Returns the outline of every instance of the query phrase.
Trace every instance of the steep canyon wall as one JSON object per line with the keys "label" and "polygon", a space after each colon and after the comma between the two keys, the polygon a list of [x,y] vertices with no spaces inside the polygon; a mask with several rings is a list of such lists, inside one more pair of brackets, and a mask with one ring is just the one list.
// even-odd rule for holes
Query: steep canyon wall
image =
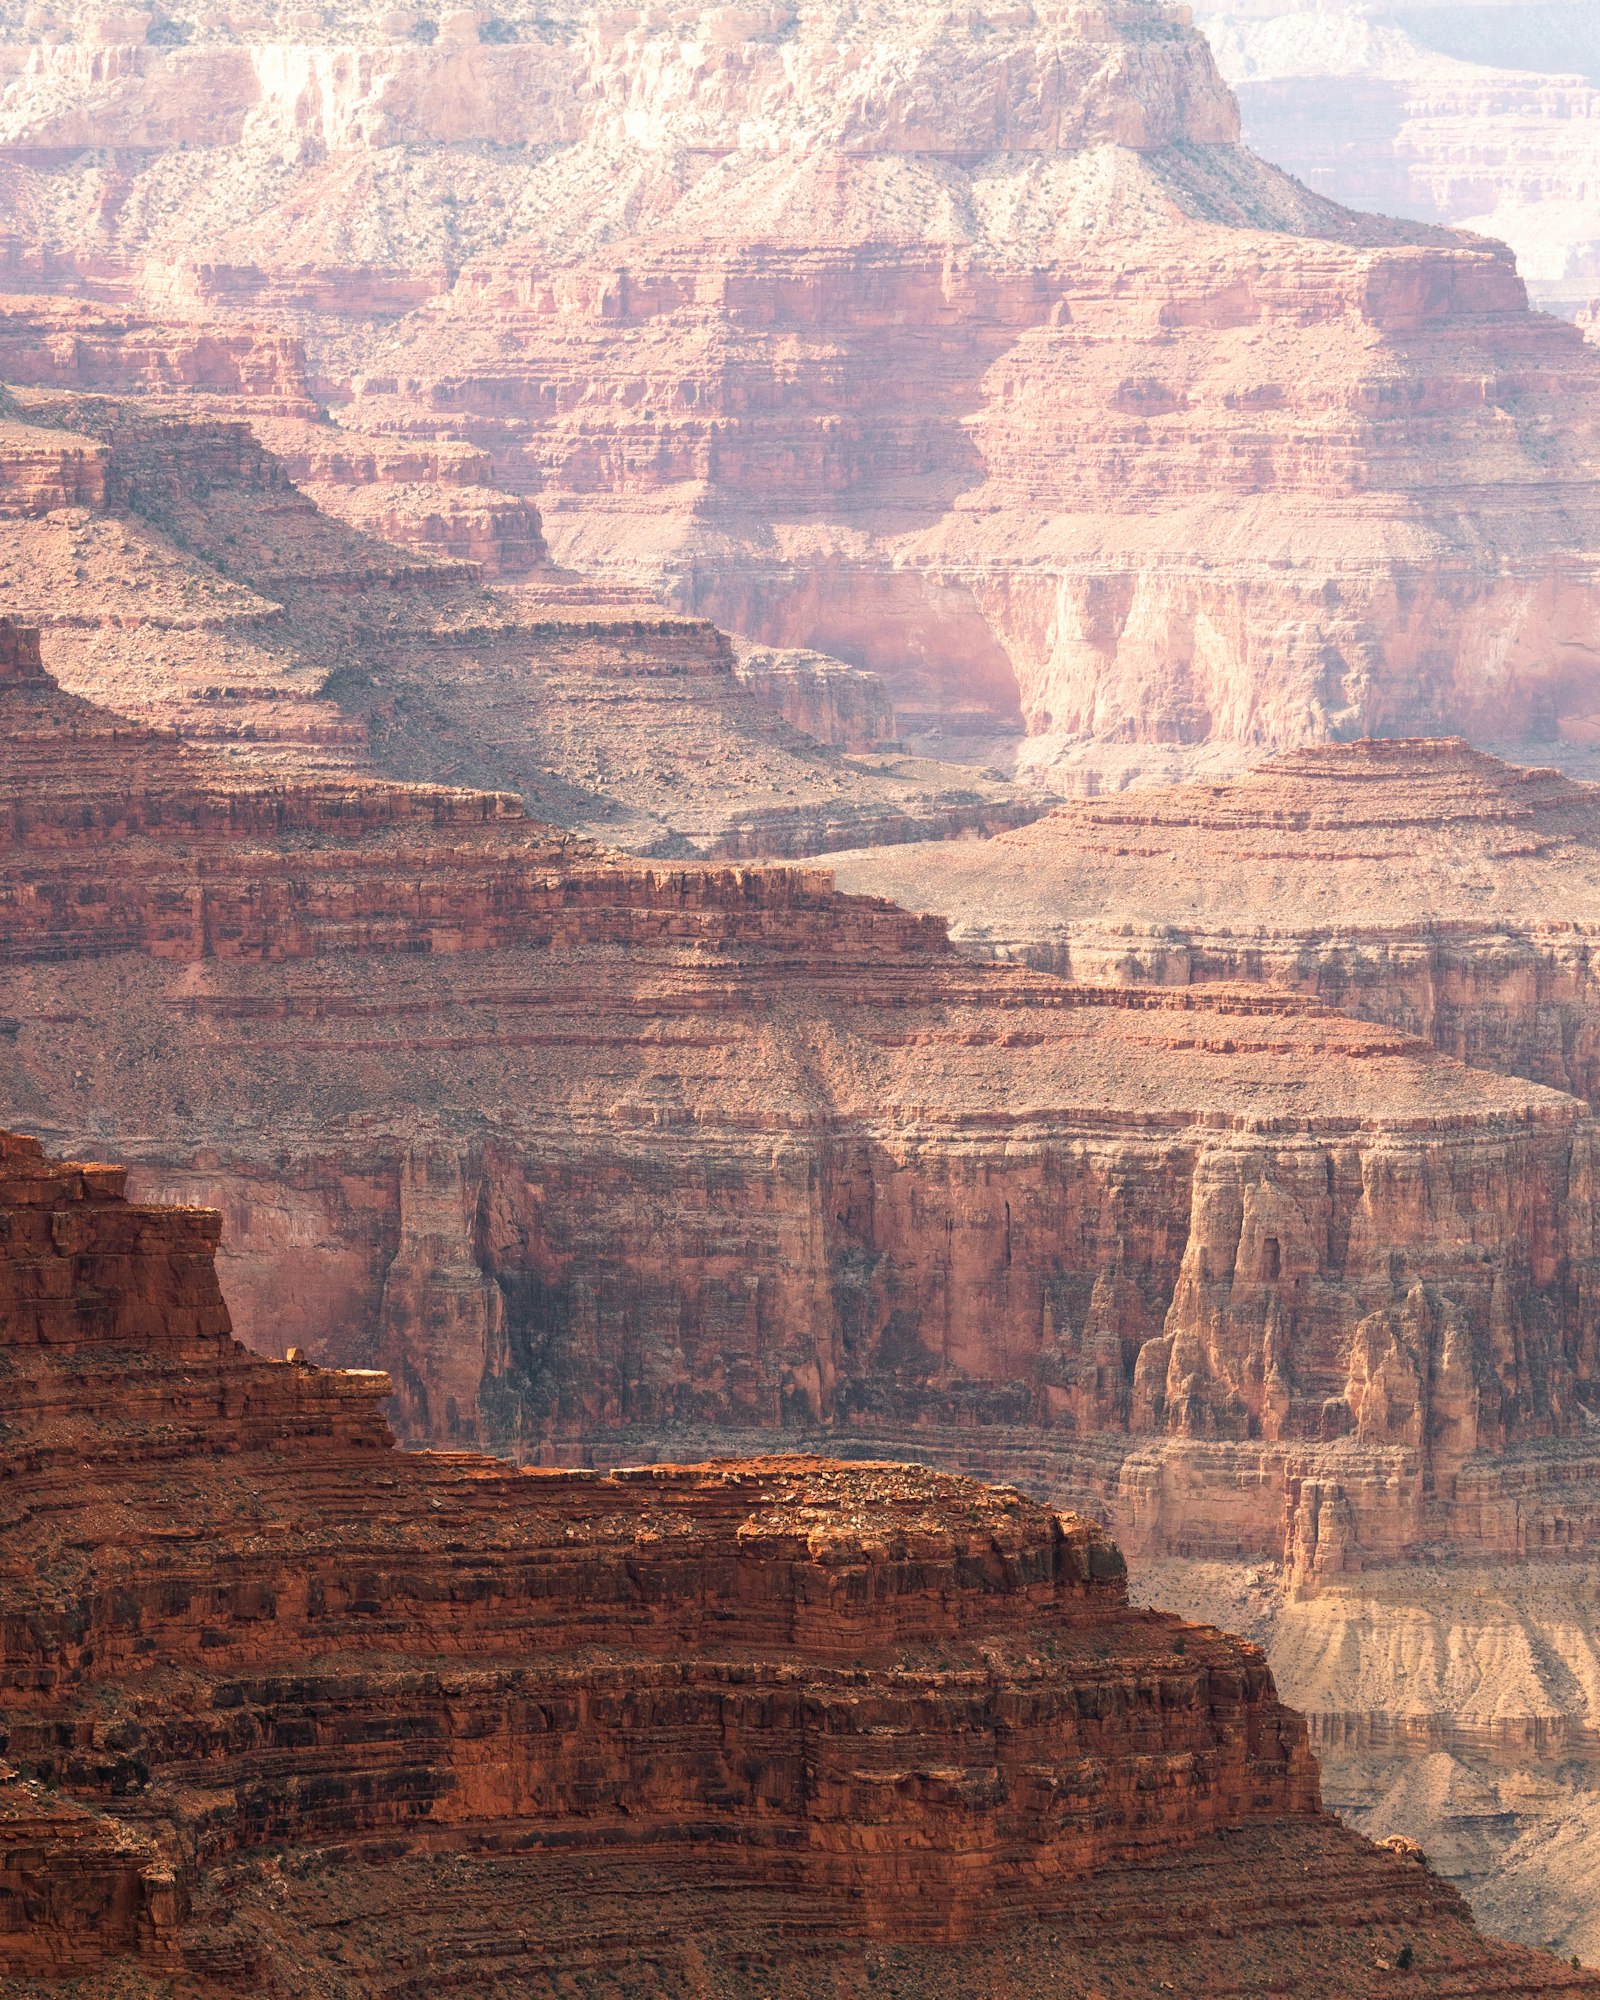
{"label": "steep canyon wall", "polygon": [[336,2000],[387,2000],[445,1980],[544,1997],[582,1981],[615,1995],[731,1991],[754,1975],[786,1996],[1011,1989],[1025,2000],[1096,1973],[1142,2000],[1185,1980],[1263,1992],[1287,1975],[1305,1995],[1379,1993],[1402,1955],[1421,1993],[1574,1996],[1596,1979],[1476,1933],[1458,1899],[1402,1844],[1373,1848],[1322,1814],[1303,1725],[1278,1703],[1259,1652],[1214,1630],[1129,1607],[1121,1557],[1093,1526],[1002,1492],[908,1467],[779,1458],[619,1474],[519,1473],[489,1458],[396,1452],[378,1411],[388,1380],[254,1357],[233,1341],[212,1261],[216,1216],[128,1203],[119,1168],[48,1162],[33,1141],[0,1135],[0,1320],[10,1393],[3,1451],[8,1528],[0,1607],[6,1738],[0,1772],[0,1967],[17,1994],[211,1996],[311,1979]]}
{"label": "steep canyon wall", "polygon": [[1489,1550],[1569,1546],[1593,1534],[1586,1414],[1596,1391],[1594,1126],[1574,1097],[1465,1069],[1415,1039],[1258,989],[1096,988],[963,960],[934,920],[838,893],[809,871],[640,867],[529,822],[512,799],[326,780],[268,781],[62,695],[26,635],[11,634],[1,785],[10,888],[0,909],[7,1116],[130,1151],[142,1189],[223,1210],[229,1292],[245,1337],[390,1371],[405,1435],[564,1460],[714,1449],[728,1432],[830,1436],[991,1464],[1042,1452],[1050,1483],[1111,1515],[1136,1549],[1283,1554],[1309,1578],[1441,1536]]}

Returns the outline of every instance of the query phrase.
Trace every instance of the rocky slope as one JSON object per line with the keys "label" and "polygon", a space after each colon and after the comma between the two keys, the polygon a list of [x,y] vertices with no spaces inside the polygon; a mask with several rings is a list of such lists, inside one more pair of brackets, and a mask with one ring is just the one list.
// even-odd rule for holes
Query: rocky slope
{"label": "rocky slope", "polygon": [[1485,1565],[1431,1561],[1369,1570],[1312,1592],[1284,1592],[1274,1571],[1258,1565],[1157,1561],[1142,1566],[1136,1592],[1205,1619],[1225,1616],[1267,1649],[1283,1694],[1306,1713],[1329,1804],[1358,1829],[1404,1832],[1427,1843],[1430,1860],[1468,1893],[1482,1921],[1519,1938],[1592,1961],[1600,1950],[1595,1898],[1600,1866],[1593,1830],[1600,1763],[1597,1759],[1596,1574],[1589,1561]]}
{"label": "rocky slope", "polygon": [[781,1459],[626,1475],[519,1474],[490,1459],[394,1453],[378,1411],[387,1380],[261,1360],[233,1343],[211,1260],[217,1217],[127,1204],[116,1168],[51,1165],[31,1141],[0,1137],[0,1316],[8,1381],[0,1657],[8,1732],[0,1778],[0,1959],[14,1992],[198,1996],[240,1990],[396,1996],[465,1980],[506,1994],[727,1992],[754,1976],[783,1994],[1057,1990],[1092,1967],[1130,1997],[1172,1990],[1173,1972],[1249,1993],[1379,1993],[1403,1962],[1414,1993],[1578,1995],[1596,1979],[1474,1933],[1458,1900],[1411,1857],[1370,1847],[1320,1815],[1303,1726],[1277,1703],[1259,1654],[1211,1630],[1128,1608],[1120,1558],[1094,1528],[1022,1500],[910,1468]]}
{"label": "rocky slope", "polygon": [[[0,401],[0,592],[7,607],[45,626],[53,668],[72,689],[274,769],[335,768],[516,789],[546,817],[652,853],[801,854],[850,842],[1013,825],[1039,809],[997,778],[872,747],[888,728],[876,684],[833,662],[770,653],[750,672],[718,628],[632,594],[599,588],[544,562],[536,509],[462,484],[468,505],[430,512],[402,473],[472,474],[472,452],[441,447],[398,453],[309,420],[295,343],[255,336],[230,343],[193,325],[0,301],[0,367],[26,382]],[[317,499],[357,493],[366,501],[330,513]],[[483,581],[485,536],[504,589]],[[385,480],[356,485],[379,463]]]}
{"label": "rocky slope", "polygon": [[1065,805],[1034,826],[986,842],[845,854],[835,864],[838,884],[943,915],[967,946],[1082,980],[1170,984],[1249,978],[1313,995],[1345,1011],[1417,1032],[1467,1062],[1547,1083],[1594,1101],[1600,1096],[1600,977],[1591,961],[1600,927],[1600,788],[1549,770],[1514,767],[1453,740],[1365,742],[1284,754],[1229,785],[1175,787]]}
{"label": "rocky slope", "polygon": [[1364,208],[1462,227],[1508,241],[1537,301],[1569,318],[1600,289],[1600,27],[1587,0],[1420,0],[1418,5],[1379,0],[1212,0],[1196,14],[1240,100],[1245,141],[1323,195]]}
{"label": "rocky slope", "polygon": [[[1600,712],[1592,652],[1599,357],[1573,332],[1531,315],[1505,251],[1333,208],[1238,147],[1235,106],[1196,33],[1154,5],[992,7],[945,18],[909,4],[805,2],[703,15],[508,6],[491,22],[458,15],[430,41],[408,16],[289,13],[187,20],[188,40],[122,15],[73,40],[10,16],[0,128],[16,281],[290,328],[306,342],[316,391],[361,438],[389,437],[396,452],[482,453],[502,495],[536,497],[550,549],[578,570],[653,589],[766,645],[813,647],[889,678],[903,733],[934,725],[990,762],[1020,726],[1058,778],[1148,763],[1148,745],[1194,760],[1379,728],[1540,737]],[[483,510],[479,528],[433,536],[440,548],[495,540]]]}

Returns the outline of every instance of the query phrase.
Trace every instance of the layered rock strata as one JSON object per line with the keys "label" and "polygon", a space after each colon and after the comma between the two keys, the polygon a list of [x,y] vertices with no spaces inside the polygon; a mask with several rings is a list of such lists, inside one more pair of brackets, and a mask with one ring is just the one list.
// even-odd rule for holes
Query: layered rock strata
{"label": "layered rock strata", "polygon": [[1246,142],[1319,192],[1359,207],[1454,225],[1508,241],[1537,301],[1569,318],[1600,284],[1600,30],[1585,0],[1540,0],[1526,7],[1481,0],[1425,0],[1413,6],[1365,0],[1310,6],[1295,0],[1221,0],[1198,10],[1198,18],[1240,100]]}
{"label": "layered rock strata", "polygon": [[890,1990],[982,1972],[1021,1919],[1047,1978],[1082,1965],[1087,1938],[1062,1908],[1090,1890],[1116,1951],[1119,1903],[1142,1911],[1139,1994],[1161,1991],[1167,1929],[1195,1930],[1186,1904],[1207,1896],[1209,1956],[1246,1977],[1274,1955],[1306,1994],[1373,1990],[1403,1940],[1418,1992],[1578,1995],[1597,1982],[1473,1933],[1456,1898],[1413,1860],[1369,1848],[1321,1818],[1303,1726],[1277,1703],[1260,1655],[1217,1632],[1128,1607],[1120,1557],[1090,1524],[916,1468],[779,1459],[628,1474],[518,1473],[491,1459],[395,1453],[378,1411],[386,1379],[261,1360],[233,1342],[212,1263],[217,1217],[128,1204],[119,1169],[48,1163],[32,1141],[0,1137],[7,1553],[0,1608],[7,1759],[0,1781],[0,1961],[20,1992],[31,1974],[68,1980],[67,1992],[219,1992],[311,1974],[327,1994],[394,1994],[467,1973],[544,1994],[576,1974],[623,1992],[675,1990],[784,1957],[786,1994],[865,1989],[892,1950]]}
{"label": "layered rock strata", "polygon": [[1101,768],[1138,743],[1237,760],[1257,748],[1398,728],[1535,739],[1600,711],[1592,650],[1599,361],[1573,331],[1531,314],[1508,253],[1493,244],[1337,209],[1239,147],[1236,106],[1196,31],[1157,5],[986,7],[947,21],[914,5],[804,5],[697,16],[508,6],[491,40],[464,31],[429,43],[353,15],[313,49],[290,16],[201,24],[185,46],[63,44],[15,24],[0,126],[19,280],[106,290],[164,309],[292,326],[307,343],[313,378],[341,421],[425,452],[466,443],[487,455],[499,493],[536,498],[553,551],[578,570],[653,589],[766,645],[815,647],[889,679],[901,727],[1027,725],[1040,765]]}
{"label": "layered rock strata", "polygon": [[[0,589],[8,608],[45,625],[52,666],[71,689],[276,770],[352,770],[518,791],[546,817],[652,853],[790,856],[858,842],[1012,826],[1039,809],[1000,778],[896,753],[859,757],[801,732],[808,711],[851,746],[868,740],[876,684],[830,663],[794,661],[742,680],[729,638],[705,620],[668,613],[638,594],[606,590],[543,563],[536,511],[522,503],[411,517],[421,551],[378,538],[396,482],[375,488],[377,520],[361,505],[333,515],[289,478],[290,463],[358,472],[365,460],[354,440],[348,466],[322,424],[252,414],[248,397],[104,397],[33,388],[0,402]],[[499,539],[501,588],[486,587],[473,549],[480,532]],[[451,467],[452,453],[431,447],[412,454]]]}
{"label": "layered rock strata", "polygon": [[1246,978],[1310,994],[1345,1011],[1414,1032],[1469,1063],[1531,1078],[1594,1100],[1600,1097],[1600,974],[1592,960],[1600,927],[1600,788],[1551,770],[1514,767],[1456,741],[1373,741],[1285,753],[1228,785],[1161,788],[1064,805],[1030,828],[949,849],[924,845],[839,857],[835,877],[844,889],[879,893],[949,919],[954,937],[974,949],[1082,980],[1170,985]]}
{"label": "layered rock strata", "polygon": [[330,782],[266,783],[62,697],[15,633],[0,733],[0,823],[10,888],[0,910],[6,1115],[131,1150],[145,1188],[223,1209],[229,1292],[245,1337],[391,1370],[406,1435],[565,1459],[714,1450],[719,1431],[853,1436],[953,1457],[1049,1464],[1051,1485],[1109,1513],[1139,1549],[1289,1553],[1307,1577],[1440,1538],[1492,1550],[1587,1540],[1600,1523],[1587,1499],[1586,1411],[1596,1391],[1593,1124],[1571,1096],[1462,1069],[1417,1040],[1260,989],[1115,989],[973,964],[951,949],[940,925],[794,870],[640,869],[537,827],[509,799]]}

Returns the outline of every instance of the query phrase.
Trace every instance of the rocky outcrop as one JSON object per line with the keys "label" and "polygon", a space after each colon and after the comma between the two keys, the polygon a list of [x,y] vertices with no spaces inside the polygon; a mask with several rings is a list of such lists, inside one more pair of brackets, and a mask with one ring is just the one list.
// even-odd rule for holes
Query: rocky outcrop
{"label": "rocky outcrop", "polygon": [[808,735],[846,751],[868,752],[895,735],[894,711],[884,681],[813,650],[756,646],[748,643],[735,645],[735,672],[740,681],[761,701]]}
{"label": "rocky outcrop", "polygon": [[0,295],[0,382],[29,388],[217,397],[229,402],[244,400],[263,411],[310,417],[316,409],[309,392],[303,343],[292,334],[198,320],[159,317],[70,296]]}
{"label": "rocky outcrop", "polygon": [[[662,13],[507,11],[495,39],[396,40],[375,22],[346,46],[258,45],[226,25],[182,48],[42,43],[18,57],[0,116],[21,266],[253,323],[285,313],[306,339],[320,395],[359,432],[481,449],[501,494],[536,497],[550,549],[577,570],[652,589],[767,646],[815,648],[886,676],[907,737],[928,723],[1028,727],[1035,762],[1066,782],[1152,743],[1195,759],[1402,727],[1521,740],[1600,713],[1592,652],[1599,361],[1575,332],[1530,314],[1510,256],[1491,243],[1340,211],[1239,148],[1235,106],[1196,31],[1156,5],[979,9],[952,24],[909,4],[856,12],[809,0],[792,10],[720,11],[687,36]],[[457,527],[440,511],[429,547],[493,545],[489,513]],[[110,168],[89,146],[141,148]]]}
{"label": "rocky outcrop", "polygon": [[[131,1993],[177,1978],[186,1994],[327,1966],[327,1992],[392,1992],[396,1962],[426,1950],[432,1978],[471,1957],[476,1978],[513,1956],[519,1991],[545,1992],[574,1968],[620,1969],[665,1953],[669,1974],[777,1945],[772,1898],[781,1895],[792,1993],[839,1992],[840,1946],[868,1937],[896,1943],[896,1968],[983,1966],[997,1929],[1060,1916],[1063,1889],[1102,1880],[1112,1939],[1120,1898],[1144,1904],[1144,1945],[1186,1920],[1172,1865],[1209,1860],[1215,1908],[1251,1909],[1307,1993],[1368,1990],[1339,1982],[1340,1931],[1405,1931],[1422,1990],[1579,1994],[1595,1981],[1473,1934],[1458,1902],[1416,1862],[1368,1848],[1321,1820],[1303,1726],[1277,1703],[1260,1655],[1217,1632],[1128,1608],[1121,1558],[1094,1528],[1021,1499],[913,1468],[780,1459],[621,1474],[520,1474],[490,1459],[395,1453],[377,1411],[387,1380],[261,1359],[234,1343],[211,1263],[217,1217],[128,1204],[118,1169],[48,1163],[29,1140],[0,1138],[0,1292],[8,1382],[0,1652],[9,1761],[0,1775],[0,1962],[11,1977],[81,1975],[108,1960]],[[384,1898],[392,1907],[380,1963],[348,1949]],[[296,1924],[297,1878],[339,1921]],[[1078,1941],[1069,1922],[1044,1959],[1060,1978]],[[672,1942],[666,1925],[715,1911]]]}
{"label": "rocky outcrop", "polygon": [[878,893],[949,919],[956,938],[978,950],[1084,980],[1175,985],[1244,978],[1311,994],[1345,1011],[1420,1034],[1462,1060],[1600,1099],[1600,977],[1591,961],[1600,924],[1600,788],[1546,769],[1515,768],[1456,741],[1376,741],[1286,753],[1229,785],[1161,788],[1068,804],[1031,827],[962,847],[916,846],[841,857],[835,872],[843,888]]}
{"label": "rocky outcrop", "polygon": [[360,435],[325,423],[278,421],[251,406],[252,428],[271,448],[297,486],[329,514],[381,540],[418,548],[447,560],[472,562],[483,577],[496,580],[519,579],[540,574],[549,562],[537,508],[529,497],[497,489],[488,455],[473,447],[444,440],[415,443]]}

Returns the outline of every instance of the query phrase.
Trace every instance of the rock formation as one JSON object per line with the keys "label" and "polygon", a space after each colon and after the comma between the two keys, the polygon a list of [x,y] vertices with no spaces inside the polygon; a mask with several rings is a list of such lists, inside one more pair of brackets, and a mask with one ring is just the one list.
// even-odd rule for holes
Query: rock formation
{"label": "rock formation", "polygon": [[[898,754],[853,754],[888,732],[876,683],[831,662],[769,655],[769,671],[742,674],[728,637],[703,619],[672,614],[638,595],[603,589],[543,563],[536,509],[473,484],[475,454],[458,447],[378,448],[387,479],[347,505],[369,456],[360,440],[277,410],[280,398],[243,395],[232,378],[216,391],[107,397],[34,384],[0,403],[0,602],[46,627],[53,668],[71,689],[275,769],[356,770],[517,790],[547,817],[653,853],[789,856],[857,842],[1012,826],[1039,808],[997,777]],[[20,317],[16,365],[31,353],[33,377],[139,382],[148,348],[121,320],[94,319],[105,343],[74,369],[76,335],[31,346],[47,314],[0,315],[0,334]],[[344,497],[332,514],[288,477],[291,463],[308,471],[315,495]],[[486,586],[480,573],[486,540],[505,589]],[[813,718],[838,750],[799,728]]]}
{"label": "rock formation", "polygon": [[1394,6],[1389,0],[1210,0],[1196,15],[1240,101],[1245,142],[1322,194],[1360,208],[1455,225],[1509,242],[1536,301],[1568,318],[1600,285],[1600,33],[1587,0],[1541,0],[1526,6],[1472,0],[1428,0]]}
{"label": "rock formation", "polygon": [[766,646],[814,648],[886,676],[907,737],[930,725],[980,736],[1027,727],[1032,765],[1100,769],[1149,744],[1197,760],[1381,728],[1535,739],[1600,713],[1593,656],[1600,360],[1573,330],[1530,314],[1509,254],[1494,244],[1339,210],[1239,148],[1235,105],[1195,30],[1154,4],[995,6],[946,17],[906,1],[636,14],[512,3],[487,41],[474,23],[420,42],[404,24],[351,13],[317,32],[291,11],[193,21],[187,42],[61,40],[12,18],[0,128],[14,283],[297,333],[320,399],[357,434],[423,457],[470,445],[495,479],[459,517],[423,496],[428,547],[528,550],[514,507],[534,495],[551,550],[582,573],[653,590]]}
{"label": "rock formation", "polygon": [[262,1360],[234,1343],[212,1264],[216,1216],[128,1204],[117,1168],[50,1164],[32,1141],[0,1136],[0,1322],[7,1379],[0,1635],[7,1761],[0,1771],[0,1962],[12,1991],[206,1995],[311,1978],[324,1995],[401,1994],[418,1977],[552,1995],[574,1974],[616,1993],[707,1990],[770,1967],[787,1995],[876,1989],[894,1992],[994,1989],[994,1969],[1025,1944],[1037,1989],[1111,1960],[1130,1995],[1154,1995],[1197,1961],[1258,1979],[1269,1961],[1305,1995],[1377,1992],[1403,1953],[1417,1993],[1580,1995],[1597,1980],[1473,1932],[1458,1899],[1412,1858],[1371,1848],[1321,1816],[1303,1726],[1278,1704],[1259,1654],[1217,1632],[1128,1607],[1120,1557],[1090,1524],[919,1469],[780,1459],[610,1475],[518,1473],[492,1459],[395,1453],[378,1410],[387,1379]]}
{"label": "rock formation", "polygon": [[[976,846],[842,857],[839,881],[946,914],[968,944],[1085,980],[1190,982],[1243,977],[1316,994],[1354,1013],[1403,1025],[1473,1062],[1596,1095],[1597,991],[1589,962],[1600,901],[1600,790],[1548,770],[1516,769],[1457,743],[1374,742],[1286,754],[1231,785],[1174,787],[1070,804],[1027,831]],[[1594,1546],[1587,1523],[1593,1448],[1568,1443],[1501,1483],[1494,1502],[1518,1561],[1438,1563],[1422,1536],[1409,1563],[1385,1564],[1358,1526],[1347,1469],[1307,1453],[1280,1563],[1248,1561],[1145,1559],[1140,1586],[1187,1611],[1246,1631],[1266,1647],[1285,1695],[1306,1711],[1332,1803],[1367,1831],[1406,1831],[1470,1894],[1482,1918],[1526,1940],[1592,1958],[1600,1942],[1594,1921],[1596,1761]],[[1150,1513],[1227,1520],[1239,1504],[1216,1471],[1206,1483],[1168,1462],[1146,1467]],[[1390,1395],[1385,1360],[1353,1370],[1362,1396]],[[1027,1442],[1019,1438],[1009,1476],[1026,1478]],[[1061,1476],[1035,1457],[1037,1491]],[[1455,1494],[1487,1494],[1470,1474]]]}
{"label": "rock formation", "polygon": [[643,869],[529,822],[510,798],[250,774],[61,695],[15,629],[0,712],[0,822],[9,886],[0,910],[4,1115],[131,1153],[144,1189],[223,1210],[229,1295],[246,1338],[391,1371],[406,1436],[562,1460],[704,1453],[726,1434],[858,1439],[1033,1476],[1108,1513],[1137,1551],[1280,1554],[1309,1579],[1438,1539],[1514,1552],[1600,1533],[1581,1490],[1591,1459],[1585,1412],[1596,1390],[1595,1126],[1572,1096],[1463,1068],[1416,1039],[1265,990],[1092,987],[969,962],[932,919],[841,895],[805,870]]}
{"label": "rock formation", "polygon": [[883,850],[839,857],[838,883],[945,916],[963,944],[1082,981],[1174,985],[1249,978],[1313,995],[1344,1011],[1420,1034],[1460,1059],[1600,1100],[1600,968],[1591,962],[1600,932],[1600,788],[1550,770],[1518,768],[1452,740],[1367,742],[1287,752],[1228,785],[1167,787],[1066,804],[1035,825],[986,842]]}

